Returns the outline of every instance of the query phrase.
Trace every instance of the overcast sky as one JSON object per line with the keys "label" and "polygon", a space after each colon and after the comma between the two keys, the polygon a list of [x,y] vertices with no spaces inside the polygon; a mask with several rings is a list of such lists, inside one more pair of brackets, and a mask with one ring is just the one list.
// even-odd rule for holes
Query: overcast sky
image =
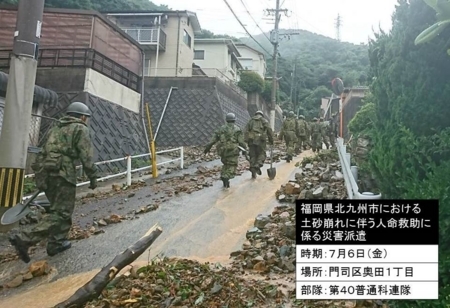
{"label": "overcast sky", "polygon": [[[283,8],[289,10],[288,17],[282,15],[280,28],[303,29],[330,37],[336,38],[335,22],[339,13],[342,19],[341,40],[358,44],[362,42],[367,42],[368,36],[372,36],[372,28],[378,29],[380,25],[383,30],[389,30],[391,26],[391,16],[398,0],[280,0]],[[156,4],[167,4],[171,9],[193,11],[197,13],[202,29],[206,29],[218,34],[226,34],[239,37],[246,36],[245,32],[223,0],[152,0]],[[226,0],[247,29],[253,35],[261,34],[261,31],[256,24],[265,32],[269,31],[274,28],[273,20],[265,20],[270,17],[264,15],[264,10],[268,8],[275,8],[276,0]],[[254,20],[248,14],[245,8],[247,8]]]}

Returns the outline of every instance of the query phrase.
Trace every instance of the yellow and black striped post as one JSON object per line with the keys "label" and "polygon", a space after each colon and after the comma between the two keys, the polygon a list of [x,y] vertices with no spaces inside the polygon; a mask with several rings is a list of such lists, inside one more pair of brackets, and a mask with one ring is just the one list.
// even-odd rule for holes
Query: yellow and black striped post
{"label": "yellow and black striped post", "polygon": [[[10,66],[0,138],[0,215],[21,201],[23,190],[24,178],[29,142],[29,134],[31,123],[31,117],[37,66],[37,61],[43,18],[44,0],[19,0],[17,14],[13,50],[11,57]],[[5,232],[14,225],[0,227],[0,232]]]}
{"label": "yellow and black striped post", "polygon": [[21,202],[23,192],[25,169],[5,168],[0,168],[0,203],[4,208],[9,208]]}

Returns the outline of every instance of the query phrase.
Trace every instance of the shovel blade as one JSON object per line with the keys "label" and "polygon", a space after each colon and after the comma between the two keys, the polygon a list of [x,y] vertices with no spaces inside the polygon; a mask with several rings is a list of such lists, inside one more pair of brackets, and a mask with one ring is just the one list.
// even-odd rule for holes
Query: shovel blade
{"label": "shovel blade", "polygon": [[41,191],[37,191],[28,199],[23,203],[19,203],[14,206],[6,211],[1,218],[0,223],[3,225],[9,225],[14,223],[20,220],[26,216],[27,214],[31,212],[29,205],[38,195]]}
{"label": "shovel blade", "polygon": [[276,168],[268,168],[267,171],[268,176],[270,180],[273,180],[275,178],[276,174]]}

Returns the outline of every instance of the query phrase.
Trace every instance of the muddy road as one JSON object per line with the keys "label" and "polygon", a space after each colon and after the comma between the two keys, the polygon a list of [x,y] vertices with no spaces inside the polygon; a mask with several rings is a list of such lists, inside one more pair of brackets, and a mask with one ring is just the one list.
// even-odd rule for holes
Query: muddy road
{"label": "muddy road", "polygon": [[[242,176],[232,179],[230,190],[223,190],[221,181],[215,181],[212,186],[187,194],[176,195],[167,200],[155,211],[140,215],[135,219],[104,227],[105,232],[80,241],[73,241],[71,249],[51,258],[46,255],[44,249],[40,249],[32,256],[32,262],[45,259],[54,269],[51,273],[40,280],[36,279],[26,282],[17,289],[3,289],[0,293],[0,307],[51,307],[71,295],[78,288],[89,280],[102,267],[146,233],[148,229],[158,222],[164,231],[148,252],[144,253],[137,261],[145,262],[156,255],[187,257],[203,261],[227,263],[231,252],[239,249],[245,238],[246,230],[252,227],[255,216],[261,213],[269,213],[277,203],[274,192],[295,175],[294,164],[313,153],[307,150],[290,163],[283,162],[276,164],[277,176],[272,182],[268,179],[265,165],[262,175],[255,180],[250,179],[250,172],[245,171]],[[145,186],[135,192],[134,196],[125,202],[120,201],[124,196],[116,196],[85,205],[90,206],[95,205],[108,213],[108,205],[126,207],[133,209],[149,203],[152,186]],[[27,265],[19,261],[0,264],[0,280],[27,268]]]}

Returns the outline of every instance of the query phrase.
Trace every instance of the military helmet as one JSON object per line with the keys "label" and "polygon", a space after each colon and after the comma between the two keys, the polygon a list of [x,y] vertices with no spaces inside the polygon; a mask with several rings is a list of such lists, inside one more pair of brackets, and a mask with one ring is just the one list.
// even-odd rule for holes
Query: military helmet
{"label": "military helmet", "polygon": [[295,115],[296,114],[292,111],[290,111],[289,114],[290,117],[294,117]]}
{"label": "military helmet", "polygon": [[84,103],[78,102],[72,102],[68,107],[66,111],[66,114],[74,114],[83,115],[89,117],[91,117],[91,113],[88,107]]}
{"label": "military helmet", "polygon": [[234,113],[228,113],[226,116],[226,122],[234,122],[236,121],[236,117]]}
{"label": "military helmet", "polygon": [[305,119],[304,115],[300,115],[299,118],[304,119]]}
{"label": "military helmet", "polygon": [[262,111],[260,110],[258,110],[255,114],[255,116],[259,114],[262,116],[264,115]]}
{"label": "military helmet", "polygon": [[317,117],[315,117],[314,116],[313,121],[317,121]]}

